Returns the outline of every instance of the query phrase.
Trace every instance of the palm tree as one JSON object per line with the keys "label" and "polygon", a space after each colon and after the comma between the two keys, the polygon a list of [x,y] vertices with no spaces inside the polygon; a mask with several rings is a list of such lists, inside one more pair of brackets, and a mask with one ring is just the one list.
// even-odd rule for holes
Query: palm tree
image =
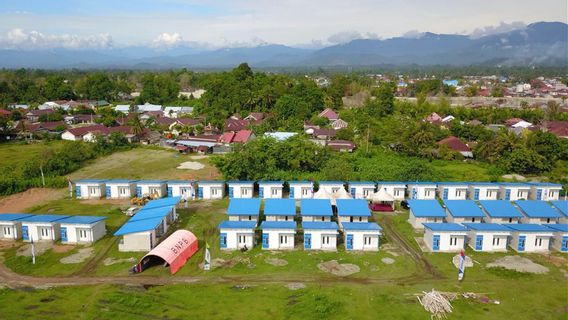
{"label": "palm tree", "polygon": [[134,113],[134,117],[129,121],[129,125],[133,126],[132,127],[132,132],[135,136],[139,137],[143,133],[145,128],[143,123],[142,122],[138,113]]}

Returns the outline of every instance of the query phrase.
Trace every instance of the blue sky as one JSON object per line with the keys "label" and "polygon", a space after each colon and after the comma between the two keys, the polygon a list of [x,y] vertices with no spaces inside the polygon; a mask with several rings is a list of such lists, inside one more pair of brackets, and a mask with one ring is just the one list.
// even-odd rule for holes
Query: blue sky
{"label": "blue sky", "polygon": [[159,47],[184,44],[213,48],[273,43],[309,47],[314,47],[345,42],[355,38],[387,38],[395,36],[416,34],[420,32],[453,33],[480,35],[504,31],[537,21],[567,21],[567,0],[520,1],[516,0],[408,0],[404,1],[366,0],[283,0],[279,1],[265,0],[37,0],[0,0],[0,48],[7,48],[92,47],[143,45]]}

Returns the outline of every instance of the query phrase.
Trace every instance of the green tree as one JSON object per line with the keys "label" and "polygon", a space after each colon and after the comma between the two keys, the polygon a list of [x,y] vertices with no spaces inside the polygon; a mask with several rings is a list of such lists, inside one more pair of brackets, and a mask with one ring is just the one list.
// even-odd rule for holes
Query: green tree
{"label": "green tree", "polygon": [[43,95],[46,99],[51,100],[69,100],[74,99],[75,95],[73,89],[68,80],[67,80],[62,76],[57,75],[53,75],[48,77],[43,85],[42,90]]}

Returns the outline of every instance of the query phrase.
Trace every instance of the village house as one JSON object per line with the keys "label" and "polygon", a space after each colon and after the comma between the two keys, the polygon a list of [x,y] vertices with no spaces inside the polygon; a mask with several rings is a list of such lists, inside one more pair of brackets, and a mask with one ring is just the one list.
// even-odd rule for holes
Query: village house
{"label": "village house", "polygon": [[432,113],[426,117],[423,121],[428,122],[434,124],[441,123],[442,119],[442,117],[438,114],[435,112]]}
{"label": "village house", "polygon": [[412,225],[414,229],[422,229],[424,223],[442,223],[445,221],[446,215],[445,211],[440,205],[437,200],[408,200],[409,209],[409,218],[408,222]]}
{"label": "village house", "polygon": [[213,181],[201,180],[203,181],[198,181],[197,198],[200,199],[210,200],[211,199],[223,199],[225,192],[225,181]]}
{"label": "village house", "polygon": [[72,216],[57,221],[60,225],[60,239],[62,243],[74,244],[77,243],[93,243],[105,236],[106,232],[105,217],[95,216]]}
{"label": "village house", "polygon": [[490,223],[464,223],[468,230],[467,236],[468,244],[470,247],[476,251],[489,252],[503,252],[507,250],[508,237],[512,234],[511,229],[500,224]]}
{"label": "village house", "polygon": [[228,206],[227,210],[227,214],[230,221],[258,221],[259,216],[260,212],[261,200],[257,198],[251,199],[231,199]]}
{"label": "village house", "polygon": [[529,199],[530,195],[531,186],[526,183],[500,183],[500,194],[502,200],[507,200],[511,201],[524,200]]}
{"label": "village house", "polygon": [[259,189],[259,197],[264,199],[277,198],[282,198],[283,196],[283,186],[284,182],[282,181],[260,181],[259,183],[258,181]]}
{"label": "village house", "polygon": [[319,187],[318,190],[324,190],[328,193],[332,195],[337,193],[341,190],[339,189],[344,189],[345,192],[345,189],[344,182],[340,181],[319,181],[318,184]]}
{"label": "village house", "polygon": [[116,199],[125,199],[132,198],[136,196],[136,184],[137,180],[105,180],[105,194],[107,198]]}
{"label": "village house", "polygon": [[194,136],[189,136],[179,137],[175,142],[176,148],[181,146],[186,147],[189,151],[193,150],[197,150],[204,147],[208,150],[212,149],[214,147],[219,145],[218,141],[220,137],[219,135],[198,135]]}
{"label": "village house", "polygon": [[568,223],[568,201],[564,200],[555,200],[557,201],[552,201],[550,202],[557,211],[559,212],[560,216],[559,223],[566,224]]}
{"label": "village house", "polygon": [[253,198],[254,194],[254,187],[255,181],[236,180],[227,182],[228,188],[228,198]]}
{"label": "village house", "polygon": [[300,199],[311,199],[313,195],[313,187],[314,183],[311,181],[290,181],[288,182],[289,188],[289,198]]}
{"label": "village house", "polygon": [[178,118],[184,115],[188,115],[193,113],[194,108],[190,106],[165,106],[163,112],[164,117],[174,118]]}
{"label": "village house", "polygon": [[162,112],[162,106],[160,105],[156,105],[146,102],[145,104],[136,106],[136,110],[138,113],[142,113],[156,111]]}
{"label": "village house", "polygon": [[479,202],[483,211],[486,216],[484,220],[489,223],[496,223],[500,224],[509,223],[520,223],[523,216],[519,211],[510,201],[504,200],[481,200]]}
{"label": "village house", "polygon": [[548,227],[553,233],[553,237],[551,241],[550,247],[555,250],[561,252],[568,252],[568,224],[550,224],[544,226]]}
{"label": "village house", "polygon": [[67,130],[63,132],[61,136],[62,140],[75,141],[80,141],[82,140],[86,142],[94,142],[96,135],[100,134],[103,135],[108,133],[108,128],[102,125],[96,124],[88,126],[67,129]]}
{"label": "village house", "polygon": [[559,212],[543,201],[533,200],[526,200],[522,201],[516,201],[515,204],[520,210],[524,216],[520,219],[522,223],[531,224],[553,224],[557,223],[561,216]]}
{"label": "village house", "polygon": [[165,197],[167,193],[167,188],[166,181],[160,180],[139,180],[136,184],[136,196],[139,198],[143,197],[160,198]]}
{"label": "village house", "polygon": [[0,109],[0,117],[8,118],[10,117],[12,113],[8,110],[4,109]]}
{"label": "village house", "polygon": [[250,112],[248,116],[243,119],[253,124],[257,124],[255,125],[262,123],[265,119],[266,117],[264,113],[260,112]]}
{"label": "village house", "polygon": [[376,187],[376,186],[375,182],[367,181],[352,181],[348,183],[348,187],[350,191],[351,196],[356,199],[367,199],[373,195],[375,191]]}
{"label": "village house", "polygon": [[303,222],[330,222],[333,215],[333,212],[330,200],[326,199],[301,199],[300,202],[300,215]]}
{"label": "village house", "polygon": [[342,227],[344,223],[349,222],[366,223],[371,216],[371,212],[369,208],[368,204],[366,200],[358,199],[337,199],[336,202],[338,221],[339,225]]}
{"label": "village house", "polygon": [[22,224],[21,219],[30,217],[30,214],[14,213],[5,213],[0,215],[0,240],[17,240],[22,238]]}
{"label": "village house", "polygon": [[181,199],[188,200],[195,198],[195,182],[190,180],[170,180],[166,182],[167,184],[167,197],[181,197]]}
{"label": "village house", "polygon": [[65,215],[32,215],[20,219],[22,231],[22,240],[27,242],[36,241],[54,241],[59,240],[61,234],[59,221],[69,217]]}
{"label": "village house", "polygon": [[352,152],[356,149],[356,145],[351,141],[345,140],[330,140],[332,141],[328,141],[326,145],[331,149],[336,151],[343,152]]}
{"label": "village house", "polygon": [[321,112],[318,116],[319,117],[328,119],[331,123],[332,122],[339,119],[339,118],[338,114],[331,109],[329,108],[327,108]]}
{"label": "village house", "polygon": [[302,221],[302,227],[304,234],[304,250],[318,250],[335,251],[337,248],[338,226],[336,222],[312,222]]}
{"label": "village house", "polygon": [[549,252],[550,241],[553,236],[553,231],[549,228],[543,225],[535,224],[505,224],[505,226],[511,229],[512,233],[509,245],[512,249],[518,252]]}
{"label": "village house", "polygon": [[256,221],[222,221],[218,226],[220,233],[220,248],[223,250],[229,250],[252,249],[255,244],[255,235]]}
{"label": "village house", "polygon": [[138,251],[147,252],[155,247],[164,233],[164,217],[156,217],[140,220],[130,221],[125,224],[118,230],[114,234],[114,236],[122,236],[117,249],[121,252],[133,252]]}
{"label": "village house", "polygon": [[530,182],[526,183],[531,187],[530,196],[530,200],[540,200],[547,201],[558,200],[562,189],[562,185],[554,183],[540,183]]}
{"label": "village house", "polygon": [[245,144],[252,140],[256,137],[254,133],[250,130],[241,130],[237,131],[231,131],[223,133],[220,137],[218,141],[223,144],[228,145],[235,143],[240,143]]}
{"label": "village house", "polygon": [[499,199],[500,185],[496,183],[486,182],[471,182],[469,186],[469,198],[473,200],[495,200]]}
{"label": "village house", "polygon": [[473,154],[471,149],[467,144],[463,142],[458,138],[454,136],[450,136],[448,137],[443,139],[438,142],[438,145],[444,145],[446,146],[450,149],[461,154],[462,155],[467,158],[473,158]]}
{"label": "village house", "polygon": [[352,223],[346,222],[342,223],[342,227],[344,235],[345,249],[349,251],[378,251],[380,244],[381,228],[378,224],[370,222]]}
{"label": "village house", "polygon": [[246,130],[247,129],[249,125],[249,121],[245,120],[229,118],[225,120],[224,127],[224,131],[226,132],[231,131],[235,132],[237,131]]}
{"label": "village house", "polygon": [[406,189],[406,182],[384,181],[378,181],[377,184],[377,190],[382,190],[386,191],[386,193],[392,196],[396,200],[397,200],[401,201],[405,199]]}
{"label": "village house", "polygon": [[446,211],[448,214],[446,218],[447,222],[462,223],[466,222],[471,223],[479,223],[483,222],[484,214],[483,212],[473,200],[443,200],[446,207]]}
{"label": "village house", "polygon": [[424,223],[424,243],[429,251],[434,252],[459,252],[464,249],[465,244],[465,240],[468,230],[465,226],[455,223]]}
{"label": "village house", "polygon": [[82,180],[75,181],[75,188],[76,198],[81,199],[99,199],[105,196],[106,189],[105,184],[105,180],[95,179],[86,179]]}
{"label": "village house", "polygon": [[567,139],[568,137],[568,121],[547,121],[544,125],[543,130],[551,133],[557,136],[557,137]]}
{"label": "village house", "polygon": [[296,204],[295,200],[291,199],[266,199],[264,205],[264,214],[266,221],[294,221],[296,214]]}
{"label": "village house", "polygon": [[331,123],[331,127],[335,130],[340,130],[348,127],[348,123],[345,121],[341,119],[337,119]]}
{"label": "village house", "polygon": [[469,184],[464,182],[438,182],[437,185],[438,193],[441,199],[446,200],[464,200],[468,198],[468,194]]}
{"label": "village house", "polygon": [[131,106],[129,105],[117,105],[114,107],[114,111],[123,113],[127,115],[131,112],[130,111]]}
{"label": "village house", "polygon": [[332,139],[335,138],[336,134],[336,130],[332,129],[329,129],[324,128],[320,129],[307,129],[306,132],[307,134],[311,134],[313,138],[322,141],[327,141]]}
{"label": "village house", "polygon": [[39,122],[40,117],[45,115],[45,116],[50,114],[55,113],[55,110],[49,109],[45,110],[31,110],[25,114],[27,120],[31,123]]}
{"label": "village house", "polygon": [[289,250],[294,249],[294,243],[296,223],[293,221],[263,221],[260,227],[262,231],[262,249],[277,250]]}
{"label": "village house", "polygon": [[436,193],[437,187],[436,183],[432,182],[421,182],[415,181],[417,182],[408,182],[407,186],[407,190],[409,193],[408,198],[412,199],[423,200],[428,200],[436,198]]}

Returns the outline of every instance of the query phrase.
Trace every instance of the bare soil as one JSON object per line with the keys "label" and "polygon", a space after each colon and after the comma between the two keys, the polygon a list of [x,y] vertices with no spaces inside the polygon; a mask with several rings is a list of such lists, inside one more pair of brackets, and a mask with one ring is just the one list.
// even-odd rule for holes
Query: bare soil
{"label": "bare soil", "polygon": [[23,192],[0,198],[0,212],[25,212],[25,210],[48,201],[60,199],[64,197],[68,194],[68,190],[65,188],[60,189],[38,188],[32,188]]}
{"label": "bare soil", "polygon": [[274,266],[284,266],[288,265],[288,261],[282,259],[274,258],[266,258],[265,261],[267,263]]}
{"label": "bare soil", "polygon": [[545,274],[549,272],[548,268],[539,264],[535,263],[527,258],[519,256],[506,256],[485,265],[489,268],[494,267],[501,267],[509,270],[513,270],[519,272],[526,273]]}
{"label": "bare soil", "polygon": [[75,246],[71,245],[53,245],[52,250],[55,253],[64,253],[69,251],[75,248]]}
{"label": "bare soil", "polygon": [[[460,264],[461,260],[461,256],[458,254],[453,257],[452,261],[455,267],[459,269]],[[473,267],[473,260],[468,256],[466,256],[465,259],[464,266],[467,267]]]}
{"label": "bare soil", "polygon": [[200,170],[206,167],[205,166],[205,165],[199,162],[192,161],[188,161],[180,164],[177,168],[177,169],[188,170]]}
{"label": "bare soil", "polygon": [[131,263],[135,263],[136,261],[137,260],[133,257],[120,259],[117,259],[110,257],[103,260],[103,264],[106,266],[108,266],[121,263],[127,263],[125,262]]}
{"label": "bare soil", "polygon": [[92,205],[107,204],[115,205],[120,206],[127,206],[131,205],[131,200],[129,199],[108,199],[104,198],[102,199],[89,199],[81,200],[81,203]]}
{"label": "bare soil", "polygon": [[359,272],[360,270],[359,266],[352,264],[341,264],[336,260],[329,261],[318,264],[319,269],[324,272],[330,273],[337,276],[342,276],[342,277],[351,275]]}
{"label": "bare soil", "polygon": [[[35,245],[34,252],[35,250],[35,255],[38,256],[44,253],[48,250],[52,248],[54,244],[51,242],[36,242]],[[22,256],[31,257],[32,255],[32,249],[31,251],[32,245],[30,244],[26,244],[17,249],[16,256]]]}
{"label": "bare soil", "polygon": [[294,291],[297,290],[303,289],[307,286],[306,285],[302,283],[293,282],[285,285],[285,287],[289,289]]}
{"label": "bare soil", "polygon": [[382,258],[381,261],[386,264],[392,264],[396,261],[395,260],[391,258],[385,257],[386,258]]}
{"label": "bare soil", "polygon": [[92,248],[81,248],[83,249],[79,249],[77,253],[68,256],[61,259],[60,260],[61,263],[66,264],[74,264],[81,263],[87,260],[92,257],[94,253],[94,249]]}

